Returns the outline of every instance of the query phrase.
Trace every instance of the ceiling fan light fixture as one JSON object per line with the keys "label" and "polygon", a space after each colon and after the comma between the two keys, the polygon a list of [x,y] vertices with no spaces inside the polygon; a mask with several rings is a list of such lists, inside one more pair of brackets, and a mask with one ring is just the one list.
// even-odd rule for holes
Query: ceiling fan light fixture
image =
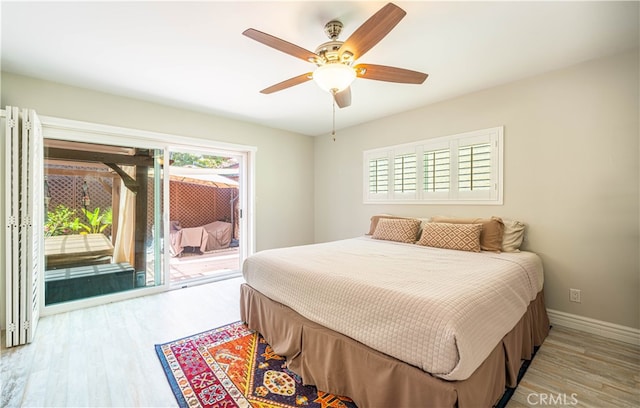
{"label": "ceiling fan light fixture", "polygon": [[313,72],[313,78],[320,88],[331,93],[337,93],[349,87],[356,77],[356,71],[351,67],[341,63],[332,63],[328,64],[322,65]]}
{"label": "ceiling fan light fixture", "polygon": [[361,57],[390,33],[407,13],[394,3],[388,3],[357,28],[345,41],[338,40],[343,26],[339,20],[333,20],[326,24],[325,31],[330,41],[320,44],[313,52],[272,35],[250,28],[244,31],[244,35],[267,46],[299,59],[310,62],[317,66],[314,72],[310,72],[290,78],[260,91],[264,94],[269,94],[287,89],[313,79],[319,87],[331,94],[334,107],[344,108],[351,105],[351,83],[357,78],[380,81],[410,84],[422,84],[428,75],[421,72],[390,66],[367,64],[354,65]]}

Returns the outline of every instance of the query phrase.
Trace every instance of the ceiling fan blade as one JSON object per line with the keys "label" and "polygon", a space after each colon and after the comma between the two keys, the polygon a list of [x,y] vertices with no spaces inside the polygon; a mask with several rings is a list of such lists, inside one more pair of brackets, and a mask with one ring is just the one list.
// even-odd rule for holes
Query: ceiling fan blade
{"label": "ceiling fan blade", "polygon": [[428,76],[428,74],[416,71],[409,70],[401,68],[371,64],[359,64],[354,67],[357,77],[367,79],[391,82],[413,84],[422,84]]}
{"label": "ceiling fan blade", "polygon": [[392,3],[389,3],[378,11],[357,29],[353,32],[351,36],[344,42],[339,51],[341,56],[346,50],[353,54],[353,60],[358,59],[385,37],[401,20],[407,14],[404,10]]}
{"label": "ceiling fan blade", "polygon": [[264,94],[269,94],[286,89],[293,86],[303,83],[312,79],[312,73],[310,72],[286,80],[262,90],[260,92]]}
{"label": "ceiling fan blade", "polygon": [[336,103],[339,108],[343,108],[347,107],[351,105],[351,89],[352,88],[348,87],[343,90],[335,94],[334,95],[334,99]]}
{"label": "ceiling fan blade", "polygon": [[248,37],[263,44],[290,55],[308,62],[313,62],[318,58],[317,54],[291,43],[266,33],[251,28],[244,31],[242,34]]}

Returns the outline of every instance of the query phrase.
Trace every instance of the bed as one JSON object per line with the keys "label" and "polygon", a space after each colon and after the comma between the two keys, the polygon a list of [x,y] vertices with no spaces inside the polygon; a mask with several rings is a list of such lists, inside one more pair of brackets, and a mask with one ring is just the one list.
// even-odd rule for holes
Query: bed
{"label": "bed", "polygon": [[534,347],[540,345],[548,333],[549,324],[544,305],[542,263],[537,255],[529,252],[473,251],[418,245],[413,241],[378,239],[374,235],[304,246],[263,251],[248,258],[242,267],[246,283],[241,286],[241,316],[251,329],[259,331],[278,354],[285,356],[290,369],[300,375],[305,383],[315,385],[321,390],[351,397],[358,406],[438,406],[461,407],[494,405],[508,387],[515,386],[521,361],[532,357]]}
{"label": "bed", "polygon": [[179,221],[171,221],[170,226],[171,249],[174,256],[180,256],[185,250],[185,248],[194,248],[202,253],[220,249],[228,248],[230,244],[232,236],[232,224],[220,221],[216,221],[202,226],[196,227],[182,228]]}

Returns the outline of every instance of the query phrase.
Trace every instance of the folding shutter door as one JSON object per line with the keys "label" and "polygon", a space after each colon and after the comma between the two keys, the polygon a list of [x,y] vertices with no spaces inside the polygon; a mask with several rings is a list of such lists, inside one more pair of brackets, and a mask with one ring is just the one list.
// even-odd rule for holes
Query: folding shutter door
{"label": "folding shutter door", "polygon": [[44,212],[43,199],[42,130],[35,111],[13,107],[7,107],[5,111],[6,116],[5,137],[5,196],[6,230],[5,234],[6,311],[6,347],[32,342],[39,315],[40,278],[44,270],[43,237],[43,222]]}

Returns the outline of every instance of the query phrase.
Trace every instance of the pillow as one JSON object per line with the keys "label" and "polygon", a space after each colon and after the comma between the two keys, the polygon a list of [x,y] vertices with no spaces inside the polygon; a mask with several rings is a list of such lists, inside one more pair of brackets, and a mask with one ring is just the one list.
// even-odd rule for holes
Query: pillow
{"label": "pillow", "polygon": [[379,214],[371,217],[370,221],[371,220],[369,232],[365,235],[373,235],[380,220],[383,219],[412,219],[408,217],[403,217],[390,215],[386,214]]}
{"label": "pillow", "polygon": [[504,231],[502,243],[502,251],[507,252],[518,252],[523,240],[524,236],[525,228],[525,224],[519,221],[513,220],[505,219],[503,220],[504,226]]}
{"label": "pillow", "polygon": [[480,237],[480,246],[482,250],[487,251],[500,252],[502,249],[502,245],[504,226],[502,219],[498,217],[491,217],[490,219],[474,218],[435,217],[433,217],[431,222],[462,224],[482,224],[482,231]]}
{"label": "pillow", "polygon": [[393,219],[384,218],[380,219],[372,236],[373,239],[385,240],[408,243],[414,243],[416,242],[421,222],[415,219]]}
{"label": "pillow", "polygon": [[481,248],[480,243],[480,237],[483,227],[481,223],[469,224],[460,224],[432,222],[424,225],[421,237],[417,244],[425,246],[475,252],[480,252]]}

